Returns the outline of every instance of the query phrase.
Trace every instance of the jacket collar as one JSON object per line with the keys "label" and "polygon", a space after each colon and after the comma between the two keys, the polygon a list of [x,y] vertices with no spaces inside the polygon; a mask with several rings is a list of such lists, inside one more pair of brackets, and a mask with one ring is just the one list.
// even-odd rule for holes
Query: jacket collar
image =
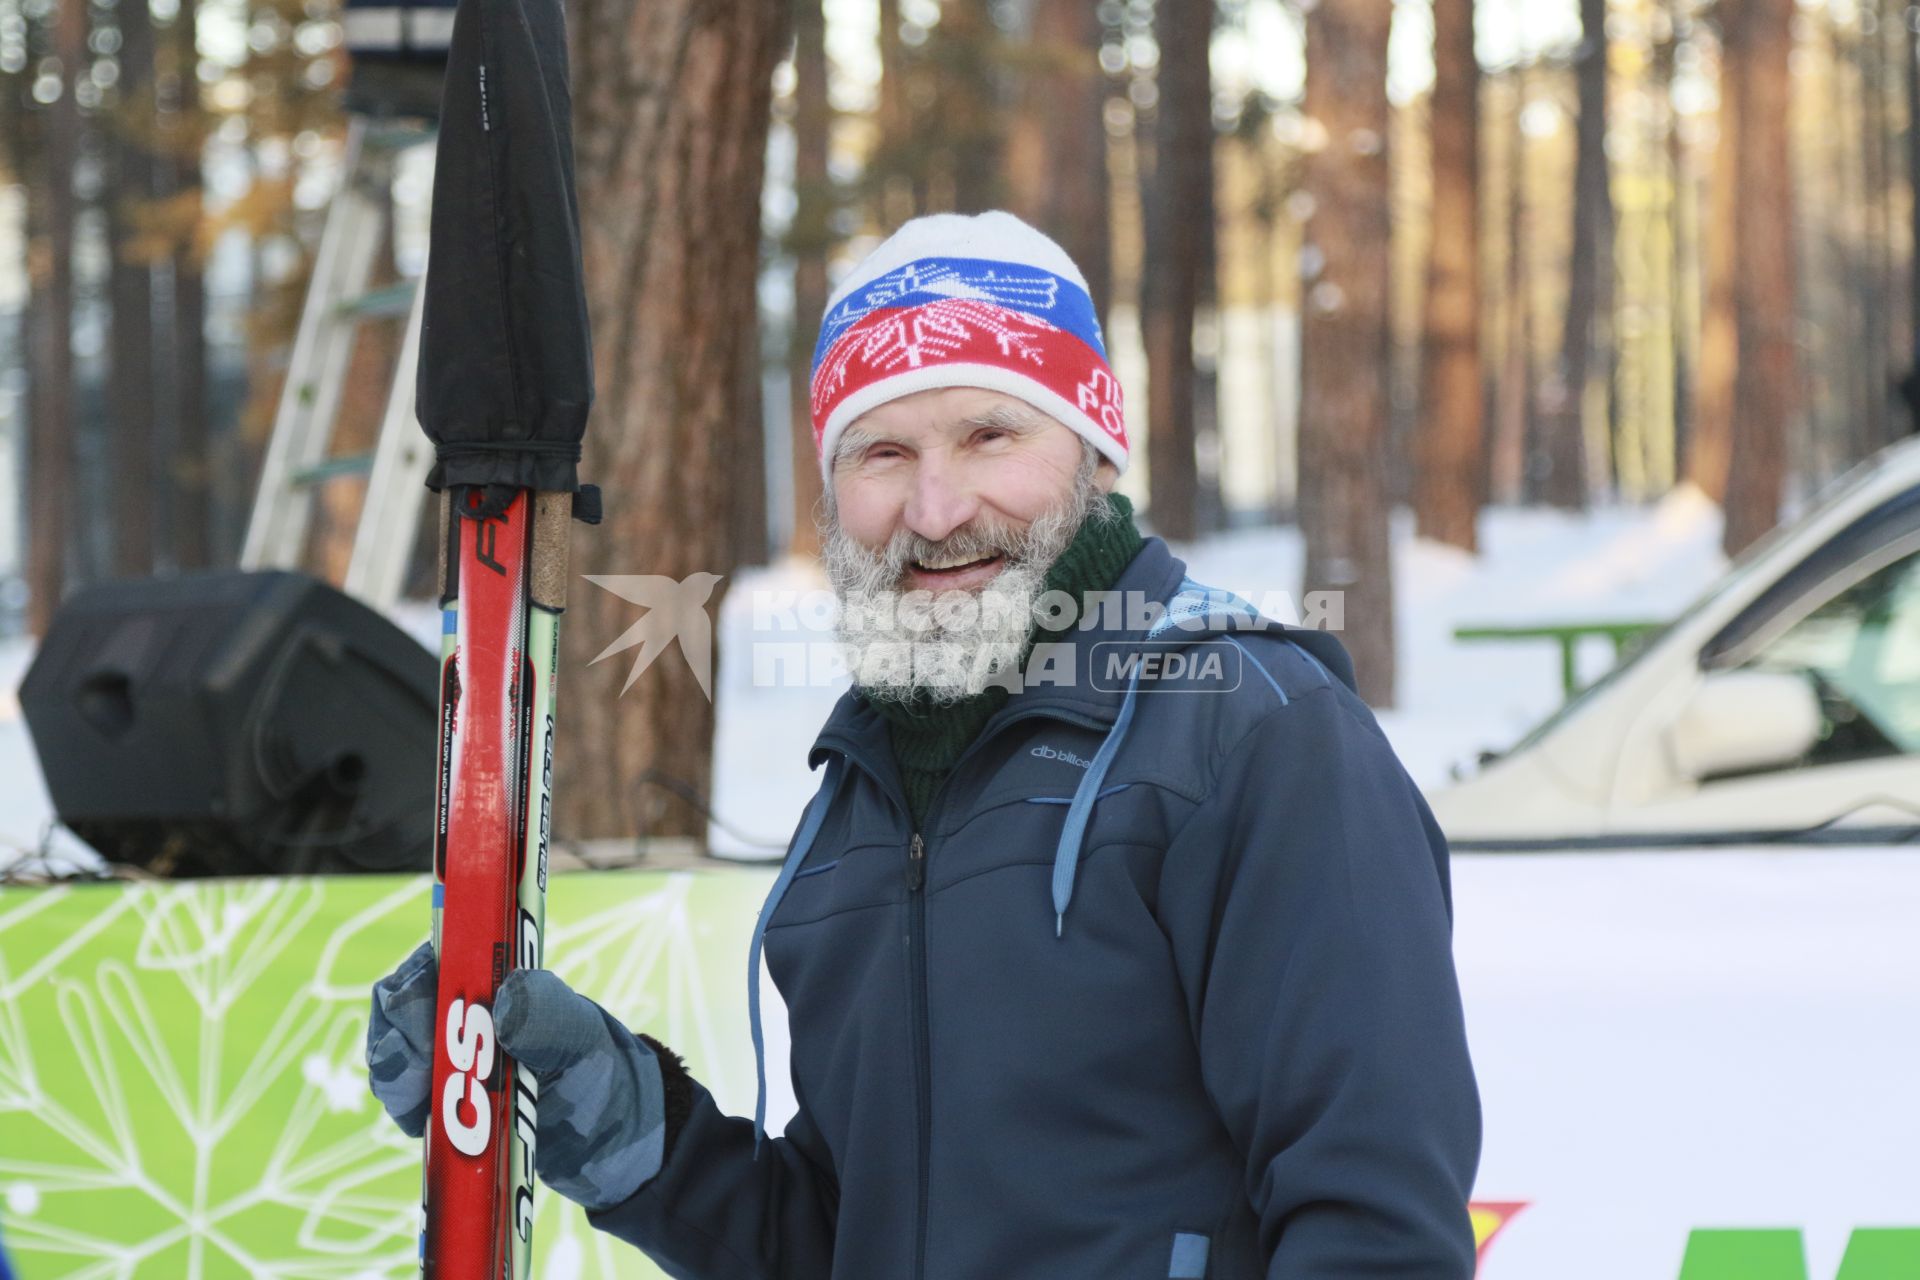
{"label": "jacket collar", "polygon": [[[1146,640],[1147,621],[1122,607],[1098,610],[1063,631],[1041,631],[1029,668],[1045,653],[1053,655],[1052,669],[1063,674],[1060,680],[1028,685],[1015,692],[980,731],[983,738],[1011,719],[1042,715],[1107,726],[1118,716],[1124,691],[1110,682],[1093,679],[1098,644]],[[809,768],[816,767],[829,751],[841,751],[895,790],[900,784],[884,720],[852,688],[839,699],[808,754]],[[1186,567],[1159,538],[1150,536],[1110,589],[1121,604],[1135,596],[1164,605],[1177,593],[1186,575]]]}

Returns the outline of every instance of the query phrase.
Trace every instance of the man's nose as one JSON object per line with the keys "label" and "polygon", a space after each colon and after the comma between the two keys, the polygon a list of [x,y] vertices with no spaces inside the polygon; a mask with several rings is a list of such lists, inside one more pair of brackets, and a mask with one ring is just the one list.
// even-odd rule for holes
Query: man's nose
{"label": "man's nose", "polygon": [[920,537],[935,542],[943,540],[978,514],[980,505],[972,486],[954,465],[936,451],[929,451],[921,460],[916,472],[913,489],[903,514],[904,524]]}

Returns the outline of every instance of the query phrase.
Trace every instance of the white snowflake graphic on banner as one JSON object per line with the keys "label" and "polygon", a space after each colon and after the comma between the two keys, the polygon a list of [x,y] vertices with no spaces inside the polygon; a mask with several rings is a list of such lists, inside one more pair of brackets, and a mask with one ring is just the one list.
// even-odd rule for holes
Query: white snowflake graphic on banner
{"label": "white snowflake graphic on banner", "polygon": [[1025,311],[1052,311],[1059,303],[1060,278],[1047,274],[1006,274],[992,269],[969,273],[944,260],[916,261],[884,275],[842,302],[823,325],[829,342],[873,312],[919,292],[942,297],[988,302]]}
{"label": "white snowflake graphic on banner", "polygon": [[854,369],[866,369],[882,376],[948,358],[986,336],[993,340],[1000,356],[1040,367],[1045,365],[1045,339],[1063,331],[1046,321],[991,303],[968,298],[926,304],[899,314],[835,344],[813,381],[813,404],[816,414],[841,393]]}
{"label": "white snowflake graphic on banner", "polygon": [[[387,1121],[367,1089],[364,1047],[369,988],[426,930],[427,883],[419,877],[346,877],[0,889],[0,1216],[22,1275],[49,1280],[398,1280],[416,1274],[420,1146]],[[655,1029],[697,1064],[714,1095],[736,1110],[753,1098],[753,1076],[739,1045],[738,958],[766,877],[609,873],[556,879],[550,954],[560,974],[631,1025]],[[576,1205],[540,1192],[535,1230],[537,1280],[639,1280],[660,1274],[641,1254],[588,1227]]]}

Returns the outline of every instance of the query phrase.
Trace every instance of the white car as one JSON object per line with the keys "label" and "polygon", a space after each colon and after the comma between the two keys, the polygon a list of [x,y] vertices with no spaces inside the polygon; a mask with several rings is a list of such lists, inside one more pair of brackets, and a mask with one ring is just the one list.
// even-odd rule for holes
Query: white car
{"label": "white car", "polygon": [[1843,478],[1802,518],[1778,529],[1744,553],[1709,594],[1644,642],[1631,658],[1572,700],[1508,752],[1488,760],[1476,774],[1431,796],[1433,810],[1456,849],[1622,846],[1829,840],[1850,843],[1920,840],[1920,438],[1888,448]]}

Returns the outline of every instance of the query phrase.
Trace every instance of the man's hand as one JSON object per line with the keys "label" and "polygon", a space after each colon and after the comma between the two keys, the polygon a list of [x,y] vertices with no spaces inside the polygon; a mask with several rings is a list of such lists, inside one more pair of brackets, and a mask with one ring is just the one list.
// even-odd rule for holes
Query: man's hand
{"label": "man's hand", "polygon": [[659,1061],[651,1049],[617,1020],[547,970],[525,969],[509,973],[496,995],[493,1012],[501,1045],[520,1065],[533,1070],[539,1082],[536,1167],[544,1183],[591,1210],[607,1208],[628,1198],[661,1169],[666,1129],[664,1089]]}
{"label": "man's hand", "polygon": [[367,1040],[367,1061],[371,1090],[395,1123],[411,1138],[422,1137],[429,1109],[437,986],[437,967],[430,942],[424,942],[391,973],[374,985]]}
{"label": "man's hand", "polygon": [[[659,1171],[664,1157],[665,1101],[660,1063],[650,1047],[593,1002],[571,990],[555,974],[542,970],[517,970],[509,974],[495,996],[492,1012],[500,1045],[523,1069],[532,1070],[539,1084],[536,1168],[546,1184],[591,1210],[609,1207],[627,1199]],[[429,944],[424,944],[374,987],[367,1046],[370,1087],[387,1112],[410,1137],[422,1136],[430,1107],[437,969]]]}

